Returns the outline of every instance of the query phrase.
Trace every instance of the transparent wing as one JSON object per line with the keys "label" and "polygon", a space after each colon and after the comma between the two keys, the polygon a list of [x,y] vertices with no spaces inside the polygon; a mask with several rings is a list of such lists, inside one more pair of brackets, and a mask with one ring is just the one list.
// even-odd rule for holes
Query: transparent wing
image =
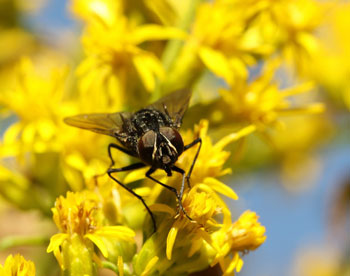
{"label": "transparent wing", "polygon": [[146,108],[159,110],[163,113],[168,114],[171,118],[175,126],[178,128],[181,126],[182,119],[185,112],[187,110],[192,93],[190,90],[184,89],[183,90],[179,90],[171,93],[165,96],[154,103],[146,107]]}
{"label": "transparent wing", "polygon": [[86,114],[82,114],[70,117],[65,118],[63,121],[69,125],[99,133],[115,137],[119,134],[123,134],[123,126],[130,117],[132,113],[124,112],[120,112],[116,113],[106,113]]}

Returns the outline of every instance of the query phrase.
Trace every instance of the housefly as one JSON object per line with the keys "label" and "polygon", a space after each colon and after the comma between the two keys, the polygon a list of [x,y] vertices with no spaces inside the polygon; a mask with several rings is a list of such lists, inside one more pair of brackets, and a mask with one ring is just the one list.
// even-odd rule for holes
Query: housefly
{"label": "housefly", "polygon": [[[181,125],[184,114],[187,109],[192,93],[188,90],[180,90],[169,94],[154,103],[147,106],[135,112],[99,113],[97,114],[83,114],[70,117],[64,119],[65,123],[72,126],[111,136],[117,139],[118,144],[112,143],[108,145],[108,153],[111,163],[107,173],[112,179],[141,201],[150,215],[153,223],[154,231],[156,231],[156,224],[153,214],[142,197],[135,193],[132,189],[125,185],[113,175],[118,172],[128,171],[145,167],[150,166],[149,170],[146,173],[146,177],[168,189],[175,194],[181,211],[190,219],[182,205],[182,198],[186,179],[190,188],[189,180],[201,147],[201,138],[196,139],[188,145],[184,145],[182,138],[178,131]],[[170,177],[174,171],[182,175],[182,180],[180,191],[159,181],[151,176],[158,169],[164,170]],[[111,152],[112,148],[117,149],[126,154],[138,158],[140,162],[121,168],[113,168],[114,162]],[[179,157],[184,151],[199,143],[197,151],[187,175],[184,170],[174,165]]]}

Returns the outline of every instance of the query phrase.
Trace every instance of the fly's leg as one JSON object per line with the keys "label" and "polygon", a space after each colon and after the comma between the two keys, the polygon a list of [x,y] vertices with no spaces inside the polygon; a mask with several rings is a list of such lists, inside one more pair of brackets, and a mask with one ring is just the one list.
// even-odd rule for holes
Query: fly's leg
{"label": "fly's leg", "polygon": [[182,203],[182,199],[184,188],[185,178],[185,171],[184,171],[181,169],[174,166],[173,165],[172,170],[178,172],[182,174],[182,182],[180,190],[180,193],[173,187],[167,185],[152,177],[151,174],[156,170],[153,168],[151,168],[147,171],[146,176],[147,177],[169,190],[175,194],[178,201],[179,207],[181,211],[185,214],[188,219],[192,221],[192,219],[187,213],[183,207]]}
{"label": "fly's leg", "polygon": [[[114,161],[112,156],[111,149],[114,148],[120,150],[122,152],[131,156],[133,156],[133,154],[128,150],[116,144],[112,143],[111,142],[108,146],[108,155],[111,161],[111,163],[109,167],[108,168],[107,172],[108,174],[108,170],[114,166],[115,165],[115,161]],[[105,173],[101,174],[98,174],[94,176],[95,185],[97,186],[97,179],[105,175]]]}
{"label": "fly's leg", "polygon": [[184,151],[185,151],[190,148],[199,143],[199,146],[196,153],[189,171],[186,177],[188,187],[191,188],[190,181],[190,177],[193,170],[194,166],[199,154],[202,144],[202,140],[201,138],[197,138],[192,142],[184,147]]}
{"label": "fly's leg", "polygon": [[133,190],[125,185],[113,176],[111,175],[114,173],[125,171],[127,171],[142,168],[146,166],[145,164],[141,163],[137,163],[121,168],[112,168],[108,169],[107,174],[108,172],[109,177],[119,184],[119,185],[125,189],[140,200],[144,206],[151,217],[153,225],[154,231],[155,233],[157,229],[156,225],[156,222],[152,212],[147,205],[142,197],[134,192]]}
{"label": "fly's leg", "polygon": [[112,156],[111,149],[114,148],[120,150],[122,152],[127,154],[131,156],[134,156],[134,154],[130,151],[116,144],[112,143],[111,142],[108,146],[108,155],[111,161],[111,165],[108,167],[110,168],[114,166],[115,162]]}

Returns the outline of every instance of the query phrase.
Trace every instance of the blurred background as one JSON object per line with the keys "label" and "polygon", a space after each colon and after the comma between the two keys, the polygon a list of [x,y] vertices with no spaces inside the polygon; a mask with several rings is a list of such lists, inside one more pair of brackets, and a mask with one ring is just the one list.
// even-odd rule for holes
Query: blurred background
{"label": "blurred background", "polygon": [[[340,78],[333,77],[330,81],[320,74],[319,81],[322,101],[326,103],[326,110],[324,114],[306,118],[302,117],[291,122],[278,139],[285,141],[283,147],[285,152],[273,150],[257,136],[249,136],[245,141],[246,154],[236,163],[234,154],[229,163],[233,173],[223,181],[231,186],[239,196],[239,201],[226,201],[235,216],[248,209],[256,212],[260,217],[260,221],[266,228],[267,240],[259,250],[248,253],[244,259],[245,265],[239,275],[278,276],[282,275],[313,276],[350,275],[350,118],[349,114],[350,72],[349,38],[350,20],[342,18],[337,41],[329,41],[329,27],[323,26],[317,30],[317,36],[330,44],[339,44],[335,48],[346,49],[347,53],[342,56],[342,63],[331,62],[317,65],[320,70],[324,69],[325,77],[331,71],[336,75],[338,67],[347,82],[343,89]],[[7,69],[13,66],[23,56],[38,56],[44,52],[48,56],[54,53],[62,63],[75,67],[83,55],[80,42],[82,30],[82,23],[71,15],[68,9],[68,1],[58,0],[0,0],[0,78],[2,82],[0,94],[11,85],[11,78]],[[20,205],[18,209],[7,192],[2,192],[0,196],[0,240],[10,235],[34,235],[38,233],[50,235],[56,230],[50,221],[50,212],[45,219],[40,212],[31,206]],[[25,246],[8,248],[8,244],[0,243],[0,263],[4,263],[6,256],[12,252],[21,252],[26,256],[38,256],[44,248],[29,244]],[[201,91],[213,89],[215,94],[220,81],[208,72],[207,79],[196,86],[195,98],[200,98]],[[4,134],[6,129],[16,120],[16,116],[6,116],[4,111],[0,120],[0,137]],[[283,87],[289,87],[294,78],[281,69],[277,74]],[[190,124],[200,118],[196,111],[196,99],[193,108],[188,111],[193,119]],[[261,71],[259,64],[250,70],[252,80]],[[345,5],[350,19],[350,6],[347,1],[334,1]],[[222,130],[212,132],[212,137],[219,139],[223,132]],[[344,62],[348,68],[339,68]],[[48,268],[55,260],[51,257]],[[237,148],[232,147],[232,152],[237,152]],[[7,185],[3,180],[0,185]]]}

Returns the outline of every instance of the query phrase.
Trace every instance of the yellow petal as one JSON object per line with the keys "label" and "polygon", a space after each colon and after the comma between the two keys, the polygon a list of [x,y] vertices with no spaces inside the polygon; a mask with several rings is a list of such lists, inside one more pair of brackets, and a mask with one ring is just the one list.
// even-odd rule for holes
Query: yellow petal
{"label": "yellow petal", "polygon": [[215,74],[220,77],[224,78],[228,83],[233,83],[234,75],[234,73],[227,58],[221,53],[217,51],[207,47],[201,47],[198,52],[200,57],[203,62],[208,68],[210,70]]}
{"label": "yellow petal", "polygon": [[55,235],[51,237],[49,245],[47,249],[47,253],[49,253],[53,251],[58,248],[63,242],[65,240],[68,238],[68,234],[64,233],[58,233],[60,234],[55,234]]}
{"label": "yellow petal", "polygon": [[238,253],[236,252],[233,257],[231,261],[225,271],[224,275],[231,275],[237,265],[238,262],[240,258]]}
{"label": "yellow petal", "polygon": [[208,185],[210,188],[218,192],[231,198],[235,200],[239,199],[238,198],[237,194],[228,186],[216,179],[211,177],[207,177],[204,181],[204,184]]}
{"label": "yellow petal", "polygon": [[160,76],[164,75],[162,66],[159,60],[154,56],[150,54],[144,55],[146,54],[142,54],[140,55],[134,56],[132,60],[136,70],[138,73],[141,79],[143,84],[148,91],[153,91],[155,87],[155,75]]}
{"label": "yellow petal", "polygon": [[167,205],[163,204],[157,203],[155,204],[153,204],[150,206],[149,207],[152,212],[161,212],[170,214],[171,216],[175,216],[175,212],[172,208]]}
{"label": "yellow petal", "polygon": [[119,276],[124,276],[124,267],[123,258],[122,256],[118,256],[117,264],[118,268]]}
{"label": "yellow petal", "polygon": [[142,276],[148,276],[155,264],[158,262],[159,258],[158,256],[154,256],[149,262],[146,266],[144,270],[141,275]]}
{"label": "yellow petal", "polygon": [[57,261],[58,262],[61,269],[61,270],[65,270],[65,268],[63,258],[61,252],[59,248],[55,248],[53,252],[55,257],[56,257]]}
{"label": "yellow petal", "polygon": [[248,126],[243,128],[236,132],[232,133],[228,135],[223,138],[218,142],[214,146],[216,150],[221,150],[227,145],[244,137],[252,133],[256,130],[256,126],[254,125],[248,125]]}
{"label": "yellow petal", "polygon": [[95,231],[93,235],[95,236],[99,235],[98,236],[109,238],[119,239],[128,240],[128,241],[133,242],[134,241],[133,237],[135,236],[135,232],[129,228],[124,226],[105,226]]}
{"label": "yellow petal", "polygon": [[240,257],[236,265],[236,271],[239,272],[240,272],[243,266],[244,262]]}
{"label": "yellow petal", "polygon": [[139,169],[131,172],[127,174],[128,175],[124,178],[123,183],[126,184],[140,180],[144,179],[145,177],[146,172],[150,169],[148,168],[144,168],[146,169]]}
{"label": "yellow petal", "polygon": [[178,232],[178,228],[174,227],[172,227],[169,232],[167,238],[166,253],[166,257],[167,255],[168,260],[171,260],[172,255],[172,251],[175,241]]}
{"label": "yellow petal", "polygon": [[325,105],[322,103],[314,103],[307,106],[295,108],[293,108],[282,110],[278,110],[276,111],[280,114],[279,115],[287,116],[304,115],[306,115],[322,113],[325,111]]}
{"label": "yellow petal", "polygon": [[97,235],[91,234],[85,234],[87,235],[83,236],[91,241],[98,247],[102,254],[105,258],[108,258],[108,253],[106,245],[104,243],[103,239]]}

